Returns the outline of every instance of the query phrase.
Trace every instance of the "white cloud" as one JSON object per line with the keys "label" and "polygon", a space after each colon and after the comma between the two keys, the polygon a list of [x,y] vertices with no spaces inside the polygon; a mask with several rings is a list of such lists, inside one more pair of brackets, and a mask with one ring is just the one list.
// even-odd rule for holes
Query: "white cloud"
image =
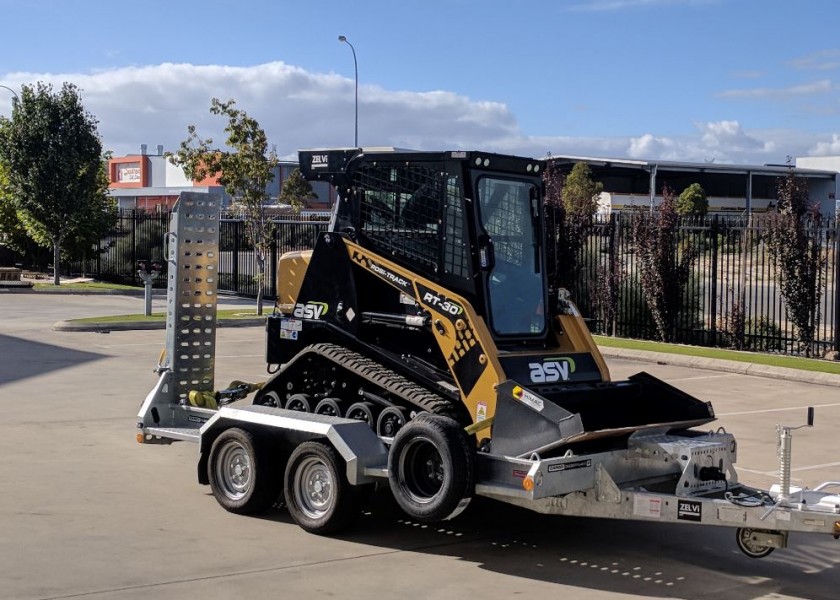
{"label": "white cloud", "polygon": [[716,96],[720,98],[782,98],[820,94],[831,92],[834,88],[831,80],[825,79],[809,83],[796,85],[783,88],[760,88],[728,90],[717,93]]}
{"label": "white cloud", "polygon": [[[159,144],[173,151],[186,136],[187,124],[195,124],[200,135],[213,138],[219,146],[224,139],[222,118],[209,114],[210,98],[236,98],[237,105],[259,121],[282,157],[294,157],[298,148],[351,146],[354,134],[354,80],[331,73],[312,73],[284,63],[277,62],[246,67],[176,64],[121,68],[81,74],[14,73],[4,76],[0,83],[18,90],[21,85],[45,80],[57,87],[69,80],[81,87],[84,106],[98,118],[104,147],[119,155],[138,152],[141,142],[152,148]],[[786,155],[803,155],[827,140],[823,135],[789,130],[759,131],[745,130],[737,120],[695,124],[695,130],[679,135],[666,135],[651,129],[638,136],[576,136],[530,135],[522,130],[516,117],[503,102],[477,100],[446,90],[418,92],[388,90],[374,85],[363,85],[359,91],[359,133],[361,145],[406,147],[423,150],[476,149],[539,157],[547,154],[696,161],[758,163],[783,161]],[[7,99],[0,95],[0,114],[8,115],[12,96]]]}
{"label": "white cloud", "polygon": [[821,51],[799,58],[787,61],[787,65],[797,69],[808,70],[821,70],[819,71],[834,70],[840,68],[840,49],[830,49]]}
{"label": "white cloud", "polygon": [[832,135],[830,140],[817,142],[808,152],[808,155],[813,156],[829,156],[840,155],[840,135],[836,133]]}

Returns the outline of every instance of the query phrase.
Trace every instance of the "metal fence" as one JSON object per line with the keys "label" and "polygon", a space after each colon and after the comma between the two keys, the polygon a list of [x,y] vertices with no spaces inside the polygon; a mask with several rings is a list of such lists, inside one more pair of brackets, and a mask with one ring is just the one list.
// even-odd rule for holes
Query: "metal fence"
{"label": "metal fence", "polygon": [[[755,217],[749,220],[736,217],[714,216],[701,219],[683,219],[679,227],[678,252],[692,252],[696,256],[678,311],[675,335],[677,342],[696,345],[730,347],[797,355],[805,351],[797,345],[793,324],[789,322],[780,288],[781,275],[773,261],[767,242],[769,216]],[[596,219],[590,227],[578,257],[579,270],[568,286],[582,313],[590,319],[590,328],[595,332],[629,338],[656,339],[656,328],[642,291],[638,256],[632,242],[632,215],[613,214],[609,217]],[[832,218],[809,230],[820,249],[821,264],[816,281],[819,298],[813,354],[821,357],[825,351],[840,349],[840,247],[838,221]],[[617,290],[617,311],[612,319],[605,307],[604,288],[612,274]]]}
{"label": "metal fence", "polygon": [[[696,257],[677,318],[676,340],[686,344],[731,347],[788,354],[800,354],[779,287],[780,276],[770,255],[767,240],[767,216],[750,219],[718,217],[682,221],[678,232],[681,251],[692,250]],[[656,329],[641,290],[638,260],[632,241],[632,215],[615,214],[594,220],[587,228],[578,258],[579,268],[573,281],[565,283],[594,332],[631,338],[656,339]],[[169,227],[169,214],[122,211],[114,228],[84,265],[77,263],[70,268],[112,282],[141,285],[136,272],[138,260],[165,261],[164,235]],[[840,234],[836,218],[811,231],[821,247],[822,267],[818,274],[819,306],[814,355],[840,347]],[[244,221],[223,216],[220,222],[220,290],[255,298],[258,288],[255,254],[245,239]],[[266,265],[263,296],[269,300],[275,298],[277,258],[284,252],[311,248],[328,223],[324,220],[275,219],[274,240]],[[613,316],[605,310],[604,283],[613,280],[618,308]],[[744,321],[741,330],[733,325],[739,311]],[[161,277],[158,285],[164,287],[165,278]]]}
{"label": "metal fence", "polygon": [[[130,210],[124,210],[119,213],[114,229],[101,240],[88,259],[70,264],[68,269],[74,273],[85,274],[106,281],[129,285],[143,285],[136,271],[139,261],[156,261],[166,265],[165,233],[169,230],[170,214]],[[224,216],[220,221],[219,291],[256,297],[259,283],[257,263],[253,249],[246,240],[244,220]],[[319,232],[325,230],[328,222],[322,217],[318,219],[308,217],[298,220],[273,220],[274,230],[270,254],[267,258],[265,278],[263,282],[264,297],[269,300],[275,298],[277,258],[284,252],[312,248]],[[154,287],[165,287],[166,278],[161,274]]]}

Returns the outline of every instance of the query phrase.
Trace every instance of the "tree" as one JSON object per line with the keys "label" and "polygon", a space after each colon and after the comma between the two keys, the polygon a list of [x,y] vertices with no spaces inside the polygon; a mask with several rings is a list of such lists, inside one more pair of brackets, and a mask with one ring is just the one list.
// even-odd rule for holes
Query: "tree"
{"label": "tree", "polygon": [[193,180],[200,180],[210,176],[217,176],[227,192],[242,207],[245,224],[246,239],[253,246],[258,272],[256,277],[258,284],[257,313],[261,315],[263,310],[263,283],[265,279],[265,267],[273,239],[273,227],[265,212],[264,206],[269,197],[265,187],[274,179],[273,170],[278,161],[274,151],[269,151],[266,134],[258,122],[244,111],[236,108],[234,99],[223,102],[214,97],[211,102],[210,113],[228,118],[224,132],[228,135],[225,145],[233,151],[220,150],[212,147],[212,138],[203,139],[197,134],[195,125],[188,125],[188,138],[182,142],[178,151],[169,155],[170,163],[182,168],[186,176]]}
{"label": "tree", "polygon": [[8,187],[15,211],[28,235],[39,244],[53,246],[54,284],[60,285],[60,265],[62,244],[79,231],[88,230],[92,216],[106,210],[109,203],[107,196],[107,182],[101,175],[102,146],[97,130],[97,121],[82,105],[78,87],[66,82],[56,94],[51,85],[39,83],[34,86],[23,86],[19,103],[15,101],[11,119],[0,118],[0,161],[9,179]]}
{"label": "tree", "polygon": [[603,184],[592,180],[591,171],[586,163],[576,163],[568,176],[564,180],[561,193],[563,205],[567,215],[574,217],[582,217],[589,220],[597,211],[600,195],[603,190]]}
{"label": "tree", "polygon": [[310,183],[302,175],[298,167],[291,172],[289,176],[283,183],[279,199],[280,203],[284,203],[290,205],[297,212],[304,208],[307,200],[316,199],[319,197],[314,192]]}
{"label": "tree", "polygon": [[813,355],[815,334],[820,318],[819,308],[821,295],[819,280],[824,261],[820,248],[819,233],[822,220],[818,205],[809,205],[808,185],[805,179],[798,177],[791,166],[785,177],[779,179],[777,184],[778,208],[768,226],[768,243],[771,255],[780,274],[779,289],[784,300],[787,316],[793,323],[797,340],[806,357]]}
{"label": "tree", "polygon": [[676,211],[674,194],[666,186],[663,190],[663,201],[655,212],[650,212],[645,209],[637,209],[632,221],[632,236],[638,263],[642,293],[652,315],[659,339],[664,342],[671,342],[676,336],[677,318],[683,303],[696,254],[694,249],[687,247],[680,248],[678,227],[679,217]]}
{"label": "tree", "polygon": [[603,188],[603,184],[592,182],[590,168],[584,163],[576,163],[568,175],[564,174],[562,167],[550,160],[544,174],[547,231],[547,254],[551,263],[549,272],[554,286],[574,289],[578,279],[580,253],[586,241],[591,225],[591,220],[597,209],[599,196]]}
{"label": "tree", "polygon": [[706,215],[708,211],[708,201],[706,193],[699,183],[692,183],[682,191],[677,200],[675,208],[678,215],[683,216],[693,216],[702,217]]}

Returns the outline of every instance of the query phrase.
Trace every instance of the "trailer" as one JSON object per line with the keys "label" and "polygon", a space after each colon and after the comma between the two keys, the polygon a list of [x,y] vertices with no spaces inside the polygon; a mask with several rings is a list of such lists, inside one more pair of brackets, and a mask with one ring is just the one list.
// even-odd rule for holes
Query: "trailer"
{"label": "trailer", "polygon": [[[219,198],[211,194],[183,193],[174,209],[168,247],[166,348],[157,365],[158,381],[140,407],[136,438],[140,444],[198,443],[197,481],[210,486],[219,504],[235,514],[255,514],[268,509],[282,496],[294,521],[307,532],[330,535],[352,524],[377,484],[390,489],[400,507],[414,520],[430,523],[455,517],[478,495],[546,514],[735,528],[737,545],[748,557],[759,558],[787,545],[790,531],[840,536],[840,481],[829,481],[810,489],[790,485],[792,426],[779,426],[780,480],[767,491],[740,484],[735,467],[738,448],[734,436],[721,429],[702,429],[715,419],[712,407],[643,372],[619,383],[604,379],[565,382],[571,372],[604,371],[597,348],[591,350],[574,305],[560,293],[556,301],[564,336],[582,340],[576,352],[564,351],[564,360],[525,350],[529,382],[516,374],[514,350],[476,356],[476,364],[500,365],[500,377],[467,414],[446,398],[466,398],[462,373],[452,360],[450,378],[427,376],[432,370],[413,358],[405,370],[386,353],[321,337],[304,340],[307,331],[334,331],[322,312],[340,312],[344,319],[410,335],[438,336],[466,344],[472,331],[486,353],[481,317],[463,296],[431,287],[435,282],[406,268],[405,263],[370,257],[354,235],[342,230],[340,215],[334,215],[330,231],[322,235],[311,256],[289,255],[284,266],[310,272],[320,255],[339,265],[337,256],[349,255],[353,265],[392,289],[411,314],[369,310],[341,295],[319,304],[306,297],[307,281],[288,294],[296,300],[280,310],[267,324],[267,362],[279,352],[285,359],[268,381],[256,384],[237,382],[217,391],[214,379],[219,240]],[[485,169],[493,160],[506,179],[520,168],[518,161],[458,152],[445,157],[447,161]],[[302,153],[302,162],[343,173],[360,152],[343,149],[342,154]],[[329,388],[310,395],[301,391],[301,382],[313,390],[332,377]],[[521,171],[531,173],[540,164],[523,159]],[[286,341],[295,351],[285,355],[275,347]],[[510,346],[518,348],[529,344],[523,333]],[[337,302],[352,304],[356,309],[338,309]],[[353,330],[365,343],[374,338]],[[807,425],[813,425],[813,410],[808,410]],[[255,392],[253,405],[243,399]],[[375,156],[377,167],[388,157]]]}

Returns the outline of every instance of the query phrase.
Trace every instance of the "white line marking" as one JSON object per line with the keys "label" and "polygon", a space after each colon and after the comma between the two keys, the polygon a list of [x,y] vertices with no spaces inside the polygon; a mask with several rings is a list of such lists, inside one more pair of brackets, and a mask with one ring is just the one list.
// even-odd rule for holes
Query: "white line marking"
{"label": "white line marking", "polygon": [[827,408],[840,406],[840,403],[830,403],[832,404],[811,405],[807,405],[792,407],[768,409],[761,410],[723,413],[716,413],[716,417],[733,416],[746,415],[779,412],[800,410],[804,410],[812,406],[815,408]]}
{"label": "white line marking", "polygon": [[726,374],[712,375],[691,377],[672,379],[668,381],[674,381],[679,382],[697,380],[701,380],[717,378],[727,378],[741,376],[735,373],[730,374]]}

